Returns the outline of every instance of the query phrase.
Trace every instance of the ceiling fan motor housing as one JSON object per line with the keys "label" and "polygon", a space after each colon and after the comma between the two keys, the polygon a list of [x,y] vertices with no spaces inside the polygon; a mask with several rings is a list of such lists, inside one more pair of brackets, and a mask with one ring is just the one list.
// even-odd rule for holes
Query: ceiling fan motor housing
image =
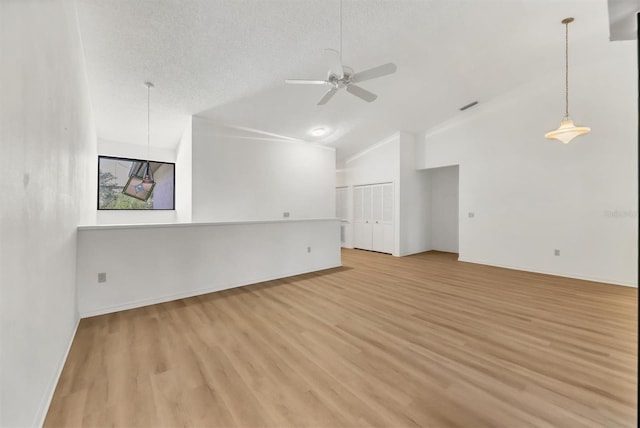
{"label": "ceiling fan motor housing", "polygon": [[350,67],[344,66],[343,69],[344,70],[342,79],[336,75],[331,72],[331,69],[328,73],[327,82],[332,86],[337,89],[342,89],[346,88],[350,84],[355,82],[352,79],[353,71]]}

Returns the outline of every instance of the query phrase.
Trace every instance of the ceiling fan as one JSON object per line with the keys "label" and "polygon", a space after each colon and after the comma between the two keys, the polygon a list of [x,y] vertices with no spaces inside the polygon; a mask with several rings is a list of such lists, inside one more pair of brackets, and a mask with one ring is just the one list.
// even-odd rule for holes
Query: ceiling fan
{"label": "ceiling fan", "polygon": [[394,73],[397,69],[396,65],[392,63],[388,63],[366,70],[356,73],[349,67],[343,66],[339,52],[332,49],[325,49],[325,56],[329,65],[329,72],[326,80],[287,79],[285,82],[291,84],[327,85],[331,87],[319,101],[317,105],[324,105],[341,89],[346,89],[346,91],[368,102],[373,102],[378,96],[375,94],[355,84]]}
{"label": "ceiling fan", "polygon": [[331,87],[319,101],[317,105],[324,105],[341,89],[345,89],[350,93],[362,99],[367,102],[372,102],[377,99],[377,95],[355,84],[394,73],[397,69],[396,65],[392,63],[388,63],[366,70],[356,73],[349,67],[343,66],[342,61],[342,0],[340,0],[339,18],[340,24],[340,51],[329,49],[325,49],[325,56],[329,66],[328,76],[326,80],[315,80],[293,79],[284,80],[286,83],[293,84],[327,85]]}

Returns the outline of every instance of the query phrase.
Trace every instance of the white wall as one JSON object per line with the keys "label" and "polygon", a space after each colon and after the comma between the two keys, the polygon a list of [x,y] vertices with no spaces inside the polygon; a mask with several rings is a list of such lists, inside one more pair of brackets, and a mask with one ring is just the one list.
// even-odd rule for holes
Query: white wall
{"label": "white wall", "polygon": [[[345,166],[337,176],[340,183],[349,186],[349,205],[353,205],[353,186],[389,182],[394,183],[394,214],[395,242],[393,255],[402,256],[430,250],[431,246],[431,190],[429,174],[424,171],[419,171],[415,169],[416,151],[416,143],[414,135],[404,132],[400,132],[381,141],[346,161]],[[348,229],[346,247],[353,247],[353,224],[349,223]]]}
{"label": "white wall", "polygon": [[337,176],[341,186],[348,186],[349,223],[345,225],[345,247],[353,248],[354,243],[353,206],[353,186],[382,183],[394,183],[394,218],[395,234],[394,255],[399,255],[400,244],[399,231],[400,199],[399,183],[400,179],[400,134],[395,134],[375,144],[367,149],[345,161],[345,166]]}
{"label": "white wall", "polygon": [[430,202],[431,220],[431,249],[441,251],[457,253],[459,248],[458,241],[459,210],[458,208],[459,166],[454,166],[431,169],[424,171],[429,173],[431,184],[431,198]]}
{"label": "white wall", "polygon": [[398,187],[400,192],[399,205],[399,247],[398,255],[403,256],[426,251],[432,249],[431,222],[431,189],[430,176],[427,172],[416,170],[415,165],[415,148],[416,142],[414,136],[405,132],[399,132],[400,163],[400,179]]}
{"label": "white wall", "polygon": [[400,178],[400,138],[398,133],[379,142],[372,145],[371,147],[346,161],[344,171],[347,175],[346,182],[350,185],[359,185],[380,183],[387,182],[397,182]]}
{"label": "white wall", "polygon": [[[335,219],[281,220],[266,222],[95,227],[83,228],[79,231],[78,246],[78,308],[83,317],[157,303],[293,275],[340,266],[339,220]],[[107,282],[98,284],[96,275],[100,272],[107,273]],[[144,250],[143,256],[138,250]]]}
{"label": "white wall", "polygon": [[152,161],[171,162],[176,162],[176,150],[158,147],[149,147],[149,156],[146,142],[143,144],[136,144],[106,140],[98,137],[98,155],[139,159],[147,159],[148,155]]}
{"label": "white wall", "polygon": [[192,142],[193,166],[192,173],[193,221],[202,222],[268,220],[281,219],[287,211],[292,219],[335,217],[335,149],[302,142],[270,139],[247,135],[231,135],[210,120],[194,116]]}
{"label": "white wall", "polygon": [[[592,132],[566,145],[543,138],[544,133],[558,125],[563,113],[563,79],[556,74],[541,76],[538,80],[460,115],[460,120],[428,134],[421,144],[419,168],[429,168],[455,164],[460,164],[460,259],[474,262],[637,286],[638,222],[638,169],[637,138],[638,127],[636,42],[610,42],[598,39],[590,41],[590,51],[573,53],[571,71],[571,112],[577,124],[591,126]],[[554,248],[561,251],[561,256],[554,256]],[[468,212],[474,212],[475,218],[468,218]]]}
{"label": "white wall", "polygon": [[96,165],[96,145],[74,3],[65,1],[24,1],[0,2],[0,126],[0,169],[3,175],[0,196],[0,345],[0,427],[38,426],[42,423],[77,324],[75,276],[76,272],[76,225],[93,220],[95,211]]}
{"label": "white wall", "polygon": [[[134,144],[122,142],[111,141],[98,138],[98,155],[139,159],[145,159],[149,156],[151,160],[158,161],[176,163],[176,189],[183,190],[183,186],[179,186],[178,175],[177,171],[179,168],[176,161],[176,151],[174,150],[156,147],[150,147],[149,154],[147,152],[147,146],[142,144]],[[88,223],[84,225],[101,224],[107,225],[120,224],[175,223],[178,217],[177,210],[95,210],[95,221]],[[92,193],[96,199],[97,189],[94,189]],[[97,206],[94,200],[93,207]],[[178,197],[176,192],[176,204]]]}
{"label": "white wall", "polygon": [[192,121],[190,117],[176,152],[176,193],[175,197],[176,207],[176,221],[183,223],[191,222],[192,218]]}
{"label": "white wall", "polygon": [[338,169],[340,170],[336,170],[336,187],[344,187],[348,186],[348,174],[346,170],[344,169]]}

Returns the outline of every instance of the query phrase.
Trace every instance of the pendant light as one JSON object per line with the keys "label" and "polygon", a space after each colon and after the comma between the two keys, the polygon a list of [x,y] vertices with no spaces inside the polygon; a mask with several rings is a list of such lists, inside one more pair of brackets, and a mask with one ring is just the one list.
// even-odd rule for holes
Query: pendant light
{"label": "pendant light", "polygon": [[137,199],[147,202],[151,196],[156,183],[155,183],[152,169],[150,165],[150,89],[155,86],[150,82],[144,82],[148,93],[147,114],[147,158],[142,169],[142,176],[138,175],[140,170],[139,170],[131,175],[128,180],[122,191],[122,193]]}
{"label": "pendant light", "polygon": [[561,21],[565,26],[565,115],[561,122],[560,126],[556,129],[545,134],[545,137],[549,139],[556,139],[567,145],[571,140],[577,136],[585,134],[591,131],[590,127],[575,126],[573,121],[569,115],[569,100],[568,89],[569,85],[568,70],[568,27],[569,23],[573,22],[575,18],[569,17]]}
{"label": "pendant light", "polygon": [[145,86],[147,87],[148,93],[148,110],[147,125],[148,123],[147,132],[147,161],[145,167],[143,178],[143,183],[148,184],[154,184],[153,173],[150,166],[150,89],[154,87],[153,83],[149,82],[145,82]]}

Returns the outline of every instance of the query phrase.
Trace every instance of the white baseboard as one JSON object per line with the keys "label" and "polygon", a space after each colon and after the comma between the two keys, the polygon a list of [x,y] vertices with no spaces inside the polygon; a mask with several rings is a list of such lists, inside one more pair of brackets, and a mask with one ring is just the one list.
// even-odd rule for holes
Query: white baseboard
{"label": "white baseboard", "polygon": [[36,414],[32,426],[37,427],[42,427],[46,417],[54,394],[65,364],[72,345],[80,322],[80,317],[76,321],[75,326],[70,337],[69,338],[67,348],[59,362],[57,370],[51,378],[47,389],[42,398]]}
{"label": "white baseboard", "polygon": [[478,260],[468,259],[460,257],[459,256],[458,261],[491,266],[508,269],[517,270],[548,275],[563,277],[582,280],[609,284],[636,288],[638,287],[637,283],[626,281],[615,280],[604,278],[590,277],[571,274],[562,274],[558,273],[532,269],[528,267],[504,265]]}
{"label": "white baseboard", "polygon": [[[432,248],[420,248],[422,249],[417,249],[408,251],[400,252],[396,255],[397,254],[393,254],[394,256],[399,257],[403,257],[426,252],[433,251],[434,251]],[[435,250],[435,251],[439,251],[440,250]]]}
{"label": "white baseboard", "polygon": [[315,269],[292,272],[274,276],[261,278],[247,282],[241,282],[228,284],[221,286],[208,287],[160,296],[128,302],[117,305],[89,310],[80,313],[80,318],[85,318],[147,306],[196,296],[245,286],[273,280],[325,270],[343,266],[339,262],[338,264],[322,267]]}

